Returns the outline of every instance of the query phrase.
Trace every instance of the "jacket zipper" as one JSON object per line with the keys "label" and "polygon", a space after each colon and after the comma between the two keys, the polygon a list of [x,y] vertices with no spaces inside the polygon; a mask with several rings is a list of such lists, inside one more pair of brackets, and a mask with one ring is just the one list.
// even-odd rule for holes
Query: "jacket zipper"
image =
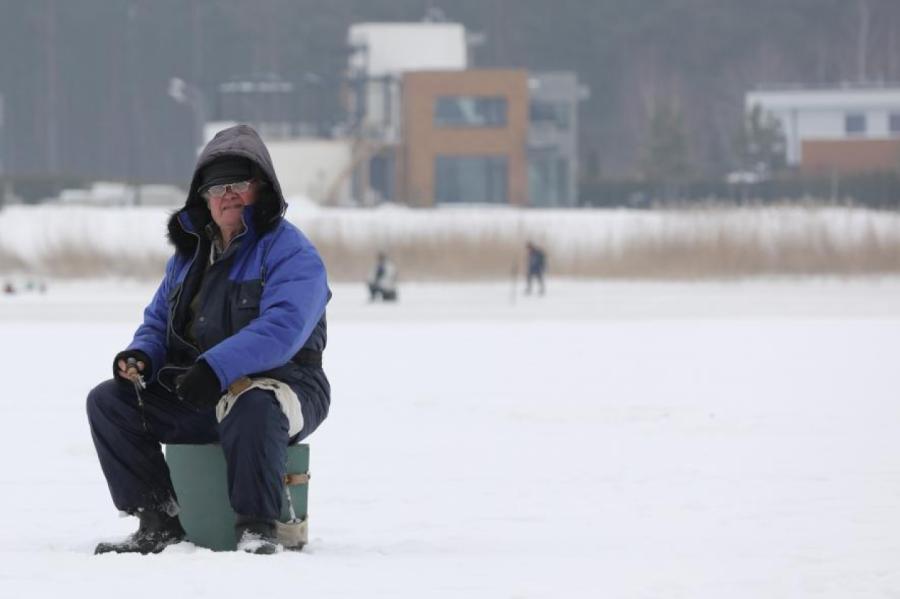
{"label": "jacket zipper", "polygon": [[[177,295],[169,312],[168,317],[167,329],[170,334],[195,351],[199,356],[201,353],[198,347],[190,343],[178,334],[174,327],[174,317],[183,292],[184,286],[182,280],[182,286]],[[179,225],[188,233],[194,236],[198,241],[194,256],[187,267],[187,274],[199,256],[199,251],[201,246],[199,234],[185,230],[183,226],[179,221]],[[242,222],[244,229],[241,233],[231,240],[229,247],[247,232],[247,227],[246,222],[242,214]],[[162,381],[158,375],[168,368],[175,369],[180,369],[180,367],[170,367],[164,366],[157,374],[157,379],[163,387],[174,393],[174,389],[170,389]]]}
{"label": "jacket zipper", "polygon": [[[184,281],[182,281],[181,289],[179,289],[178,294],[170,310],[168,321],[168,328],[172,335],[199,353],[199,348],[188,342],[184,339],[175,331],[173,323],[175,314],[183,292],[184,286]],[[187,268],[185,278],[190,271],[190,269],[196,261],[198,257],[200,248],[200,238],[198,234],[188,231],[188,233],[196,237],[198,242],[194,256]]]}

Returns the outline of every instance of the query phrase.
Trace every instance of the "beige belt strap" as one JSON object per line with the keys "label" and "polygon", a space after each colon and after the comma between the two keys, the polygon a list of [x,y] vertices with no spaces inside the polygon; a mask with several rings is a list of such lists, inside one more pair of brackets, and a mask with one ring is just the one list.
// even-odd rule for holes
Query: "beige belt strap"
{"label": "beige belt strap", "polygon": [[292,437],[302,430],[304,422],[299,399],[295,392],[286,384],[280,381],[266,377],[253,379],[243,377],[230,385],[226,394],[221,398],[216,406],[216,416],[218,422],[222,422],[229,413],[239,398],[249,389],[257,388],[273,392],[283,412],[288,419],[289,429],[289,436]]}

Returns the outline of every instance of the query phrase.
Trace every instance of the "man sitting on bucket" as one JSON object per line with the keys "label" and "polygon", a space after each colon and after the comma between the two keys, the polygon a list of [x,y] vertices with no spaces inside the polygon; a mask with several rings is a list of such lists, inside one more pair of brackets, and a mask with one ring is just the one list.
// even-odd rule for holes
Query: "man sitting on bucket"
{"label": "man sitting on bucket", "polygon": [[327,416],[330,403],[330,387],[321,365],[326,342],[325,306],[331,297],[323,261],[302,232],[283,217],[287,207],[266,146],[251,127],[240,125],[219,132],[200,154],[185,205],[168,222],[168,238],[176,249],[166,266],[165,274],[129,346],[113,359],[113,377],[94,388],[86,399],[92,437],[114,502],[119,511],[139,517],[139,529],[122,542],[100,543],[95,553],[156,553],[185,537],[175,493],[160,443],[221,444],[227,465],[228,495],[236,516],[235,531],[239,550],[266,554],[280,551],[274,525],[281,512],[287,448],[312,433]]}

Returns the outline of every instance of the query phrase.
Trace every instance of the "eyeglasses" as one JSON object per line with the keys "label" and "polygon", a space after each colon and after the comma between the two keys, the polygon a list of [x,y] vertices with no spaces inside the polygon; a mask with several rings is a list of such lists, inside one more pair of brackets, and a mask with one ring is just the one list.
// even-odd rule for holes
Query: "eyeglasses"
{"label": "eyeglasses", "polygon": [[203,192],[202,194],[206,199],[221,198],[230,190],[235,193],[240,194],[246,193],[249,189],[253,182],[252,180],[246,180],[232,183],[212,186]]}

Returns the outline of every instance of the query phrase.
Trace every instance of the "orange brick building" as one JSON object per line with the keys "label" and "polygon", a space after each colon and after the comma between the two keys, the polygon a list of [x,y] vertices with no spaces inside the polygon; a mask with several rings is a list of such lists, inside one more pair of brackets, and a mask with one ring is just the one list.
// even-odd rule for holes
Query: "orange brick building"
{"label": "orange brick building", "polygon": [[403,73],[401,81],[400,122],[402,142],[398,148],[396,166],[396,187],[400,201],[415,206],[428,206],[438,203],[474,202],[524,205],[528,204],[528,168],[527,145],[529,122],[529,102],[528,73],[523,70],[476,69],[460,71],[416,71]]}
{"label": "orange brick building", "polygon": [[897,171],[900,167],[900,138],[888,138],[886,139],[846,139],[824,140],[803,140],[802,145],[802,154],[801,169],[804,173],[812,175],[831,174],[848,174],[881,171]]}

